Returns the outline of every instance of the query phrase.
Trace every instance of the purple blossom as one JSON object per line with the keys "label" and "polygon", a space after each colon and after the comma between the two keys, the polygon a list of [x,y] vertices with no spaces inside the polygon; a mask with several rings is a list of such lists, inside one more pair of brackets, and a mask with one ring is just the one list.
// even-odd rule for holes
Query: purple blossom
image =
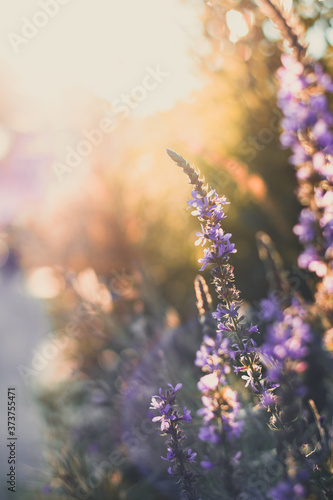
{"label": "purple blossom", "polygon": [[234,439],[238,439],[241,437],[245,423],[243,420],[237,420],[233,418],[227,418],[223,416],[222,417],[222,424],[224,427],[224,431],[229,441],[233,441]]}
{"label": "purple blossom", "polygon": [[[205,384],[198,384],[198,388],[203,393],[202,400],[203,407],[196,412],[203,418],[203,425],[199,431],[199,439],[215,443],[219,440],[222,434],[229,440],[240,437],[243,427],[244,422],[238,418],[240,409],[240,404],[237,399],[237,393],[228,386],[219,387],[219,381],[215,374],[211,374],[201,378],[215,376],[212,382]],[[214,422],[219,424],[217,428],[214,424]]]}
{"label": "purple blossom", "polygon": [[215,313],[213,313],[213,317],[219,321],[223,320],[221,319],[226,316],[230,318],[234,318],[238,316],[238,311],[240,307],[241,306],[235,303],[232,303],[229,308],[220,304],[219,303]]}
{"label": "purple blossom", "polygon": [[272,390],[268,390],[270,391],[264,391],[260,398],[261,404],[266,408],[274,407],[276,403],[276,397]]}
{"label": "purple blossom", "polygon": [[331,154],[333,149],[333,135],[328,126],[327,120],[320,118],[313,127],[312,132],[318,147],[318,149],[323,150]]}
{"label": "purple blossom", "polygon": [[175,458],[176,456],[172,449],[171,448],[167,448],[168,452],[167,457],[165,457],[161,456],[161,457],[163,460],[172,462]]}
{"label": "purple blossom", "polygon": [[239,452],[235,452],[237,453],[232,457],[231,462],[234,467],[237,467],[239,465],[240,459],[242,455],[242,451],[237,451]]}
{"label": "purple blossom", "polygon": [[314,70],[317,77],[318,81],[326,91],[333,92],[333,83],[331,77],[325,73],[324,72],[322,66],[318,63],[314,65]]}
{"label": "purple blossom", "polygon": [[161,399],[159,402],[156,398],[160,397],[159,396],[155,396],[153,397],[152,397],[150,409],[162,409],[164,406],[164,401]]}
{"label": "purple blossom", "polygon": [[197,237],[198,235],[198,239],[195,243],[196,247],[198,245],[203,245],[205,244],[207,239],[207,234],[206,236],[205,230],[202,224],[201,225],[201,232],[197,232],[196,235]]}
{"label": "purple blossom", "polygon": [[200,440],[216,444],[220,442],[220,437],[218,436],[217,429],[214,425],[210,425],[208,426],[203,426],[200,428],[198,436]]}
{"label": "purple blossom", "polygon": [[254,391],[258,392],[258,390],[255,383],[256,381],[253,375],[253,373],[252,369],[248,369],[246,375],[242,375],[241,378],[246,381],[245,387],[248,387],[250,384],[254,390]]}
{"label": "purple blossom", "polygon": [[214,412],[215,407],[216,406],[210,403],[212,402],[211,398],[205,397],[203,397],[202,400],[204,406],[197,411],[197,414],[202,417],[204,425],[205,424],[207,424],[211,422],[216,416]]}
{"label": "purple blossom", "polygon": [[209,249],[205,248],[204,251],[204,257],[200,259],[199,260],[198,262],[203,264],[200,269],[200,271],[204,270],[208,265],[213,263],[214,262],[214,258],[212,253]]}
{"label": "purple blossom", "polygon": [[[212,316],[216,320],[214,333],[210,338],[204,337],[203,342],[196,356],[195,364],[208,374],[203,375],[198,383],[198,388],[202,395],[203,407],[197,412],[203,419],[203,425],[199,434],[200,439],[215,442],[221,433],[228,439],[239,437],[243,424],[238,418],[240,405],[237,399],[237,394],[227,385],[227,377],[232,369],[231,361],[235,366],[239,366],[243,374],[246,369],[247,375],[242,375],[246,380],[246,386],[250,385],[256,393],[261,392],[261,369],[258,364],[259,360],[255,341],[250,337],[259,331],[255,325],[247,326],[239,311],[241,303],[239,297],[240,293],[233,284],[234,280],[233,269],[229,262],[230,255],[236,252],[235,245],[230,241],[231,233],[225,233],[220,223],[225,217],[223,207],[226,203],[225,197],[219,198],[215,190],[209,189],[200,178],[199,173],[180,156],[173,152],[167,151],[170,156],[184,171],[189,176],[190,183],[196,187],[192,192],[192,199],[187,203],[196,210],[192,211],[192,215],[197,216],[201,224],[201,231],[196,234],[199,238],[195,244],[208,245],[204,249],[204,256],[198,260],[202,264],[200,271],[204,270],[208,267],[213,278],[213,282],[220,302]],[[216,425],[219,430],[214,430]]]}
{"label": "purple blossom", "polygon": [[[185,462],[191,463],[195,462],[195,459],[197,455],[197,453],[192,453],[191,447],[190,449],[189,449],[185,452],[183,457]],[[168,448],[168,452],[167,457],[165,457],[161,456],[162,459],[166,461],[173,462],[177,460],[177,454],[170,448]],[[174,471],[172,471],[172,468],[168,468],[173,472],[169,472],[170,474],[172,473],[172,475],[176,475]]]}
{"label": "purple blossom", "polygon": [[195,462],[195,459],[197,455],[197,453],[192,453],[191,447],[190,449],[188,449],[186,460],[188,462]]}
{"label": "purple blossom", "polygon": [[203,341],[199,349],[196,354],[195,365],[202,368],[202,372],[211,372],[219,370],[220,376],[220,381],[224,380],[224,375],[230,371],[230,370],[226,362],[221,368],[221,356],[227,355],[228,351],[228,347],[229,341],[227,338],[219,338],[219,335],[217,334],[215,339],[206,335],[204,336]]}
{"label": "purple blossom", "polygon": [[[306,268],[315,273],[321,278],[328,274],[332,261],[333,249],[332,208],[326,205],[322,205],[322,198],[327,193],[332,193],[333,171],[332,157],[333,151],[333,133],[331,129],[333,122],[333,115],[329,108],[327,93],[333,93],[333,84],[330,76],[325,74],[321,65],[308,63],[305,67],[292,56],[286,55],[281,57],[282,67],[278,70],[277,75],[280,81],[280,89],[278,93],[278,102],[284,116],[281,122],[283,130],[280,140],[283,147],[291,148],[292,152],[290,162],[298,168],[297,177],[301,187],[305,183],[306,188],[298,190],[301,202],[307,206],[301,212],[298,224],[294,227],[294,231],[305,248],[298,261],[300,267]],[[314,195],[305,194],[312,191]]]}
{"label": "purple blossom", "polygon": [[[180,390],[182,388],[182,384],[180,383],[176,384],[175,388],[174,386],[173,388],[172,384],[168,383],[168,385],[170,388],[173,394]],[[160,391],[161,393],[161,389],[160,387]]]}
{"label": "purple blossom", "polygon": [[210,217],[214,208],[217,206],[209,199],[214,194],[211,190],[207,195],[203,197],[194,189],[191,194],[192,194],[193,200],[188,200],[188,206],[196,209],[191,212],[191,214],[198,217],[203,220],[207,217]]}
{"label": "purple blossom", "polygon": [[294,232],[299,238],[300,242],[304,244],[309,243],[315,239],[316,233],[316,228],[317,218],[315,214],[311,210],[307,209],[303,209],[300,214],[299,220],[299,224],[294,227]]}
{"label": "purple blossom", "polygon": [[[305,75],[304,67],[291,56],[284,55],[281,59],[283,66],[278,70],[277,75],[280,81],[280,89],[278,93],[278,103],[284,114],[281,124],[283,128],[283,132],[281,138],[281,144],[285,147],[291,147],[293,154],[289,162],[295,165],[300,165],[311,159],[306,150],[304,145],[299,139],[299,133],[311,129],[312,136],[316,143],[316,147],[320,150],[325,150],[326,153],[331,153],[333,144],[333,135],[327,126],[333,123],[333,117],[329,111],[328,102],[325,94],[313,95],[310,94],[308,98],[302,98],[301,93],[306,88],[314,85],[313,77],[317,76],[317,81],[320,85],[319,77],[322,81],[326,79],[318,64],[312,74]],[[331,85],[326,82],[325,89],[331,89]]]}
{"label": "purple blossom", "polygon": [[191,422],[192,418],[189,410],[185,406],[183,410],[183,415],[179,415],[176,405],[176,393],[181,389],[182,384],[178,383],[174,388],[172,384],[168,384],[168,388],[164,394],[160,387],[158,396],[153,396],[151,402],[150,409],[158,410],[160,415],[153,417],[152,421],[161,423],[160,429],[163,434],[169,437],[166,457],[160,457],[164,460],[173,464],[167,469],[170,475],[179,477],[183,490],[186,492],[188,500],[197,500],[197,495],[193,486],[196,477],[197,476],[188,469],[186,464],[195,462],[197,454],[193,453],[191,449],[183,449],[182,444],[183,439],[182,430],[180,426],[180,421]]}
{"label": "purple blossom", "polygon": [[[305,394],[305,388],[303,382],[303,374],[307,368],[306,358],[309,351],[309,345],[313,338],[310,326],[305,319],[305,310],[298,300],[294,299],[291,306],[284,311],[282,319],[274,322],[268,327],[265,341],[262,347],[264,362],[267,368],[267,378],[270,382],[270,388],[267,388],[260,398],[261,402],[264,407],[270,408],[276,401],[276,394],[278,397],[280,407],[290,405],[290,399],[294,401]],[[272,395],[272,387],[274,392]]]}
{"label": "purple blossom", "polygon": [[161,431],[164,432],[168,430],[170,426],[170,421],[175,420],[176,420],[176,416],[170,413],[171,412],[171,408],[170,404],[166,404],[164,408],[161,408],[161,415],[157,416],[152,419],[153,422],[161,422]]}
{"label": "purple blossom", "polygon": [[191,422],[192,420],[191,411],[186,408],[187,407],[184,407],[183,414],[182,418],[181,416],[180,418],[185,421],[187,422]]}
{"label": "purple blossom", "polygon": [[200,392],[203,392],[217,389],[217,388],[219,384],[219,378],[216,372],[211,373],[200,378],[200,380],[197,385]]}
{"label": "purple blossom", "polygon": [[51,486],[46,484],[47,485],[43,485],[42,490],[41,490],[43,494],[48,494],[52,493],[52,489]]}
{"label": "purple blossom", "polygon": [[208,460],[204,460],[200,462],[201,467],[203,467],[203,468],[208,470],[214,467],[215,465],[214,463]]}
{"label": "purple blossom", "polygon": [[304,500],[306,497],[306,492],[304,487],[299,483],[294,484],[290,479],[286,481],[281,481],[275,488],[271,489],[270,493],[273,500]]}
{"label": "purple blossom", "polygon": [[298,260],[298,265],[302,268],[309,268],[311,264],[311,263],[319,261],[319,259],[317,251],[314,246],[310,245],[306,247],[306,249],[299,255]]}

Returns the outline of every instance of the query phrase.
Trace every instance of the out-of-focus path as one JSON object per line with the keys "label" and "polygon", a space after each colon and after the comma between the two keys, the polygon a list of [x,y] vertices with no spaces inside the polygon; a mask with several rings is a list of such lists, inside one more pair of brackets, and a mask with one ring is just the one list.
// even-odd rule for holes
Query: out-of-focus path
{"label": "out-of-focus path", "polygon": [[42,420],[36,403],[33,396],[33,376],[24,378],[19,372],[30,368],[34,350],[49,331],[49,323],[45,311],[44,304],[30,295],[25,287],[22,273],[16,264],[14,256],[10,255],[0,274],[0,336],[1,340],[0,391],[1,410],[0,415],[0,449],[1,499],[13,498],[13,493],[7,491],[6,476],[9,472],[7,439],[8,435],[7,424],[7,387],[16,387],[16,425],[17,429],[16,454],[16,475],[17,485],[26,488],[37,487],[43,481],[42,470]]}

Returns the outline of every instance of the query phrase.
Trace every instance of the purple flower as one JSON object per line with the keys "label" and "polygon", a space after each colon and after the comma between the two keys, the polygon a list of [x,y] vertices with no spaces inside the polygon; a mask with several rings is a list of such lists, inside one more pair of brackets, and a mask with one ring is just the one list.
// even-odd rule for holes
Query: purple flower
{"label": "purple flower", "polygon": [[[225,233],[221,224],[225,216],[223,208],[226,202],[225,197],[219,198],[214,190],[209,190],[198,172],[180,156],[173,152],[168,152],[171,157],[184,171],[188,175],[190,182],[195,188],[192,192],[193,199],[188,202],[189,206],[194,207],[192,215],[197,216],[201,224],[201,231],[196,235],[200,238],[195,243],[205,245],[203,257],[198,260],[202,264],[200,272],[208,268],[213,278],[213,282],[219,299],[219,303],[211,318],[217,322],[211,327],[212,333],[210,337],[205,335],[201,346],[197,353],[195,363],[205,374],[200,379],[197,386],[202,395],[202,408],[197,411],[204,420],[199,432],[199,439],[217,444],[223,439],[232,440],[240,437],[244,424],[239,418],[240,405],[237,399],[237,394],[227,383],[227,377],[235,366],[240,368],[234,372],[242,372],[247,385],[259,395],[263,391],[261,383],[262,377],[258,349],[252,335],[259,332],[255,325],[248,326],[239,312],[241,304],[240,293],[234,285],[233,267],[229,263],[230,255],[236,252],[235,244],[231,242],[231,233]],[[301,74],[301,69],[296,67],[296,75],[293,82],[298,82],[298,74]],[[304,107],[304,121],[308,119],[307,109]],[[288,123],[292,130],[292,117],[288,117]],[[281,98],[289,98],[287,94]]]}
{"label": "purple flower", "polygon": [[164,408],[161,408],[161,415],[157,416],[152,419],[153,422],[157,422],[157,421],[161,422],[161,431],[164,432],[169,429],[170,425],[170,421],[175,420],[176,420],[176,416],[170,413],[172,410],[170,404],[166,404]]}
{"label": "purple flower", "polygon": [[320,259],[318,257],[317,250],[312,246],[307,246],[307,248],[299,255],[298,262],[299,267],[304,268],[309,268],[311,264],[311,263],[316,262]]}
{"label": "purple flower", "polygon": [[330,76],[325,73],[324,73],[322,65],[318,63],[314,65],[314,70],[316,75],[319,83],[324,87],[324,89],[330,92],[333,92],[333,84]]}
{"label": "purple flower", "polygon": [[333,135],[330,131],[326,120],[320,118],[315,124],[312,129],[312,133],[317,143],[318,149],[326,149],[330,154],[332,151]]}
{"label": "purple flower", "polygon": [[208,426],[203,426],[200,428],[198,436],[200,440],[210,442],[214,444],[216,444],[220,442],[220,437],[218,436],[216,427],[214,425],[210,425]]}
{"label": "purple flower", "polygon": [[179,418],[187,422],[191,422],[192,420],[191,411],[186,408],[185,406],[184,409],[183,416]]}
{"label": "purple flower", "polygon": [[203,245],[205,244],[207,239],[207,234],[206,236],[205,230],[202,224],[201,225],[201,232],[197,232],[196,235],[197,237],[198,235],[198,239],[195,243],[196,247],[198,245]]}
{"label": "purple flower", "polygon": [[213,317],[217,319],[219,321],[221,321],[224,316],[227,316],[231,318],[234,318],[238,316],[238,311],[240,307],[240,306],[235,303],[232,303],[229,308],[220,304],[219,303],[215,313],[213,313]]}
{"label": "purple flower", "polygon": [[289,160],[291,164],[296,166],[304,163],[310,159],[311,158],[307,155],[302,146],[297,143],[294,143],[292,150],[293,150],[293,154],[290,158]]}
{"label": "purple flower", "polygon": [[174,387],[173,388],[172,384],[168,383],[168,385],[172,391],[174,393],[175,393],[181,389],[182,388],[182,384],[180,383],[179,383]]}
{"label": "purple flower", "polygon": [[234,467],[237,467],[239,465],[241,456],[242,456],[242,451],[239,451],[233,456],[231,461]]}
{"label": "purple flower", "polygon": [[191,213],[192,215],[197,216],[202,220],[211,216],[213,210],[216,206],[210,199],[212,191],[205,196],[204,197],[200,196],[198,192],[195,189],[191,194],[194,199],[188,201],[188,206],[195,208]]}
{"label": "purple flower", "polygon": [[158,396],[153,396],[150,408],[159,411],[160,415],[153,417],[152,421],[161,423],[160,429],[163,434],[169,437],[166,457],[160,457],[164,460],[172,463],[168,470],[169,474],[173,476],[179,476],[182,488],[187,494],[188,500],[197,500],[197,496],[192,484],[196,480],[196,475],[189,470],[186,464],[195,462],[196,453],[192,453],[191,449],[183,449],[182,444],[183,439],[182,430],[180,426],[180,421],[191,422],[192,418],[188,409],[184,407],[182,416],[179,415],[176,406],[176,393],[181,389],[182,384],[178,383],[175,387],[171,384],[168,384],[168,388],[164,394],[160,387]]}
{"label": "purple flower", "polygon": [[[203,408],[199,409],[197,414],[203,417],[203,425],[200,430],[199,437],[202,441],[217,442],[217,438],[223,434],[229,440],[240,437],[243,427],[244,422],[238,419],[240,404],[237,399],[237,393],[228,386],[224,386],[218,389],[214,382],[214,387],[209,385],[204,387],[204,394],[202,397]],[[215,428],[214,422],[220,424]]]}
{"label": "purple flower", "polygon": [[216,372],[211,373],[200,378],[200,380],[197,385],[198,389],[200,392],[204,392],[212,390],[214,390],[218,387],[219,383],[219,378]]}
{"label": "purple flower", "polygon": [[268,328],[265,341],[262,347],[263,353],[263,358],[267,368],[267,378],[271,383],[270,387],[263,392],[260,398],[262,405],[268,408],[274,406],[276,399],[275,388],[279,399],[279,404],[287,407],[291,400],[295,400],[306,393],[303,384],[303,374],[307,368],[307,364],[305,359],[309,351],[309,344],[313,338],[310,326],[305,320],[305,313],[304,306],[300,305],[296,299],[294,299],[291,306],[283,311],[283,319],[275,322]]}
{"label": "purple flower", "polygon": [[[212,404],[212,402],[211,398],[206,396],[207,397],[202,398],[203,404],[204,402],[204,407],[199,409],[196,413],[203,418],[203,423],[206,424],[210,423],[216,416],[214,412],[215,406],[217,405]],[[206,400],[205,404],[204,400]]]}
{"label": "purple flower", "polygon": [[149,408],[152,409],[160,409],[164,407],[164,401],[162,400],[158,401],[156,398],[159,396],[154,396],[153,398],[152,396],[151,404]]}
{"label": "purple flower", "polygon": [[214,262],[214,258],[211,251],[210,250],[205,248],[204,251],[204,257],[198,260],[198,262],[203,264],[201,268],[200,267],[200,271],[204,270],[208,265],[213,263]]}
{"label": "purple flower", "polygon": [[200,462],[200,464],[203,468],[208,470],[214,467],[215,465],[214,463],[208,460],[204,460]]}
{"label": "purple flower", "polygon": [[246,381],[245,387],[248,387],[249,385],[250,384],[254,390],[254,391],[258,392],[258,390],[256,387],[255,382],[256,382],[254,377],[252,369],[248,369],[247,371],[247,375],[242,375],[241,378]]}
{"label": "purple flower", "polygon": [[42,490],[41,490],[43,494],[48,494],[52,493],[52,489],[50,485],[43,485]]}
{"label": "purple flower", "polygon": [[[278,95],[278,102],[284,116],[281,122],[283,132],[280,138],[282,146],[291,148],[292,154],[289,161],[297,167],[297,177],[301,188],[298,192],[301,203],[307,207],[301,212],[298,224],[294,227],[294,231],[305,248],[298,261],[300,267],[308,269],[322,278],[328,274],[332,259],[333,231],[330,226],[326,227],[327,222],[332,219],[331,209],[321,205],[323,192],[332,192],[333,172],[332,156],[333,152],[333,133],[331,129],[333,122],[333,115],[330,109],[326,92],[333,93],[333,84],[330,76],[325,74],[321,65],[308,63],[305,67],[293,57],[284,55],[281,59],[283,66],[278,70],[277,75],[280,81],[280,89]],[[323,286],[323,291],[328,296],[328,292]]]}
{"label": "purple flower", "polygon": [[165,457],[161,456],[161,457],[163,460],[172,462],[175,458],[176,456],[172,449],[171,448],[167,448],[168,452],[167,457]]}
{"label": "purple flower", "polygon": [[195,462],[195,459],[197,455],[197,453],[192,453],[192,450],[190,449],[188,449],[186,460],[188,462]]}
{"label": "purple flower", "polygon": [[299,483],[293,484],[294,481],[288,480],[286,481],[281,481],[276,487],[271,489],[270,492],[273,500],[304,500],[306,497],[306,492],[304,487]]}
{"label": "purple flower", "polygon": [[315,238],[316,234],[316,228],[317,218],[311,210],[307,209],[303,209],[300,214],[299,220],[299,224],[294,227],[294,232],[299,238],[300,242],[304,244],[309,243]]}
{"label": "purple flower", "polygon": [[271,390],[266,390],[268,391],[264,391],[262,395],[260,397],[261,404],[266,408],[274,407],[276,403],[276,397]]}
{"label": "purple flower", "polygon": [[243,420],[225,419],[222,416],[222,420],[224,428],[224,432],[226,433],[228,441],[232,441],[241,437],[245,423]]}

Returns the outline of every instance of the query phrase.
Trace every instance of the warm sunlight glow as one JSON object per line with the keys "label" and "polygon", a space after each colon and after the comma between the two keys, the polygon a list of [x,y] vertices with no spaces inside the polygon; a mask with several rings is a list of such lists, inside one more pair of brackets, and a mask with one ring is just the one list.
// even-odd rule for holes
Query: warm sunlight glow
{"label": "warm sunlight glow", "polygon": [[1,125],[0,126],[0,160],[1,160],[6,156],[9,151],[12,144],[12,139],[10,131],[5,127]]}
{"label": "warm sunlight glow", "polygon": [[57,296],[61,289],[62,285],[61,281],[59,279],[55,274],[52,268],[48,267],[42,267],[33,270],[29,275],[27,281],[27,287],[32,295],[41,298],[48,299]]}
{"label": "warm sunlight glow", "polygon": [[235,10],[231,10],[227,12],[226,17],[227,25],[230,31],[230,37],[229,37],[232,42],[236,42],[238,39],[247,35],[249,31],[249,29],[244,17],[241,13]]}
{"label": "warm sunlight glow", "polygon": [[281,6],[283,6],[283,7],[285,11],[286,12],[290,12],[291,8],[292,10],[293,0],[280,0]]}
{"label": "warm sunlight glow", "polygon": [[12,2],[6,8],[6,14],[0,21],[1,46],[0,59],[4,59],[19,73],[26,92],[43,100],[43,105],[56,108],[59,94],[75,86],[86,88],[98,96],[111,101],[130,91],[145,78],[147,65],[155,69],[158,65],[161,71],[168,73],[168,78],[141,103],[136,112],[142,115],[161,109],[168,109],[179,99],[187,96],[190,90],[198,85],[193,69],[194,65],[188,53],[191,35],[199,33],[200,27],[197,12],[191,7],[181,4],[179,0],[141,0],[129,0],[121,2],[113,0],[99,0],[95,2],[81,2],[74,0],[39,1],[27,0],[23,2]]}

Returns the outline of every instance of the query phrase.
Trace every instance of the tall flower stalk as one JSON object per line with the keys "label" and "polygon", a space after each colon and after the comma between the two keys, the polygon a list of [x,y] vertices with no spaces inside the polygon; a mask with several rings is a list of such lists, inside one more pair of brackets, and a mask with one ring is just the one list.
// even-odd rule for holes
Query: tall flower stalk
{"label": "tall flower stalk", "polygon": [[281,146],[292,149],[290,161],[296,168],[296,173],[299,186],[297,193],[299,200],[304,207],[299,215],[299,222],[293,229],[304,249],[298,260],[299,266],[315,273],[319,279],[316,298],[327,331],[333,326],[333,301],[332,297],[333,287],[333,161],[333,135],[332,131],[333,115],[329,108],[328,95],[333,92],[333,83],[330,76],[325,73],[320,63],[312,61],[306,54],[307,45],[304,40],[304,29],[292,10],[288,12],[270,0],[260,0],[261,9],[275,22],[293,54],[282,54],[282,66],[277,73],[280,85],[278,96],[278,103],[284,115],[281,123],[283,131],[280,137]]}
{"label": "tall flower stalk", "polygon": [[184,406],[183,415],[180,415],[176,407],[176,393],[181,389],[182,384],[178,383],[175,387],[168,383],[169,388],[163,393],[160,387],[158,395],[152,397],[150,409],[157,410],[161,414],[152,418],[153,422],[159,422],[161,434],[169,437],[167,444],[167,457],[160,457],[171,464],[168,469],[169,474],[179,479],[185,500],[197,500],[198,498],[194,485],[197,476],[189,467],[195,460],[197,454],[193,453],[191,449],[184,449],[182,443],[184,439],[183,432],[180,425],[180,421],[191,422],[192,418],[188,409]]}
{"label": "tall flower stalk", "polygon": [[[236,252],[235,245],[230,242],[231,234],[224,232],[221,223],[226,217],[223,208],[227,203],[225,196],[219,197],[214,189],[209,188],[200,177],[199,173],[181,156],[170,150],[166,150],[168,154],[175,163],[182,168],[194,188],[191,194],[193,198],[187,202],[192,210],[192,215],[197,217],[201,224],[201,232],[197,233],[198,238],[196,245],[209,245],[204,250],[204,257],[198,260],[202,264],[200,271],[209,267],[219,301],[216,311],[212,314],[217,323],[216,335],[213,339],[205,338],[197,356],[196,364],[209,374],[202,377],[198,385],[199,389],[206,397],[208,392],[215,391],[220,385],[224,387],[227,383],[226,375],[233,369],[235,373],[240,373],[243,380],[262,401],[266,398],[268,393],[274,401],[272,393],[277,386],[267,383],[263,376],[259,353],[253,334],[258,332],[257,326],[247,324],[244,317],[240,315],[239,311],[241,304],[240,293],[234,283],[234,277],[233,268],[229,261],[230,255]],[[207,424],[216,412],[216,405],[220,408],[214,398],[210,400],[204,399],[204,407],[203,414]],[[239,433],[240,426],[238,422],[232,429],[235,434]],[[233,405],[238,409],[238,404]]]}
{"label": "tall flower stalk", "polygon": [[332,198],[333,165],[332,161],[333,147],[333,134],[330,127],[333,123],[333,114],[329,111],[328,100],[324,92],[333,92],[333,84],[329,76],[325,74],[319,64],[305,66],[288,55],[282,55],[283,66],[277,72],[280,83],[280,89],[278,95],[278,102],[284,114],[282,122],[283,132],[280,138],[282,146],[291,148],[293,153],[289,161],[297,167],[297,176],[299,183],[298,195],[301,201],[306,207],[301,212],[299,222],[294,229],[305,249],[299,259],[300,266],[305,267],[314,272],[320,277],[324,277],[330,272],[333,258],[333,227]]}
{"label": "tall flower stalk", "polygon": [[[282,66],[277,73],[280,85],[278,96],[278,103],[284,115],[281,124],[283,129],[280,138],[281,146],[293,150],[289,162],[295,166],[298,183],[297,195],[303,207],[299,217],[299,222],[293,229],[304,249],[298,260],[299,266],[315,273],[318,278],[316,301],[311,313],[318,311],[325,331],[329,331],[333,323],[333,303],[332,299],[333,283],[332,267],[333,263],[333,134],[331,128],[333,121],[333,115],[330,110],[327,95],[333,92],[333,84],[329,75],[325,74],[321,65],[306,57],[306,44],[303,36],[304,30],[292,10],[288,12],[270,0],[259,0],[263,11],[268,14],[280,30],[292,53],[281,55]],[[268,366],[268,378],[279,382],[278,402],[281,409],[280,416],[285,425],[280,441],[298,443],[299,446],[289,446],[287,455],[284,460],[284,477],[271,492],[272,498],[276,500],[287,498],[307,498],[313,483],[313,470],[317,469],[319,478],[322,473],[323,456],[317,458],[318,462],[312,469],[305,456],[300,451],[300,444],[304,442],[305,429],[307,425],[304,418],[306,411],[302,404],[305,400],[306,390],[302,377],[307,369],[309,348],[314,341],[308,312],[311,308],[294,297],[289,306],[277,312],[273,322],[268,328],[263,348]]]}
{"label": "tall flower stalk", "polygon": [[[224,447],[240,436],[243,424],[238,418],[240,406],[235,392],[228,384],[228,377],[232,370],[241,377],[270,414],[269,424],[272,431],[280,431],[277,441],[277,458],[283,466],[282,476],[270,493],[274,500],[285,498],[304,500],[312,490],[313,470],[318,469],[321,458],[314,464],[301,449],[308,423],[303,402],[306,392],[301,380],[307,366],[308,347],[313,338],[306,313],[306,306],[296,297],[290,297],[291,303],[287,309],[278,311],[262,348],[258,348],[252,334],[259,332],[257,326],[247,324],[239,310],[241,305],[240,294],[234,284],[233,269],[229,261],[231,254],[235,253],[235,245],[230,242],[231,234],[224,232],[220,222],[226,218],[223,208],[227,202],[225,197],[218,197],[216,191],[206,186],[198,171],[173,151],[167,150],[168,154],[187,175],[193,187],[192,198],[188,203],[193,215],[199,219],[201,227],[196,244],[205,246],[204,255],[199,261],[202,265],[201,271],[209,267],[219,302],[212,316],[216,321],[214,334],[214,327],[210,318],[204,318],[205,334],[195,362],[207,374],[201,377],[198,387],[202,395],[203,407],[198,412],[204,419],[198,438]],[[197,278],[196,283],[198,301],[202,316],[208,311],[210,302],[204,292],[204,282]]]}

